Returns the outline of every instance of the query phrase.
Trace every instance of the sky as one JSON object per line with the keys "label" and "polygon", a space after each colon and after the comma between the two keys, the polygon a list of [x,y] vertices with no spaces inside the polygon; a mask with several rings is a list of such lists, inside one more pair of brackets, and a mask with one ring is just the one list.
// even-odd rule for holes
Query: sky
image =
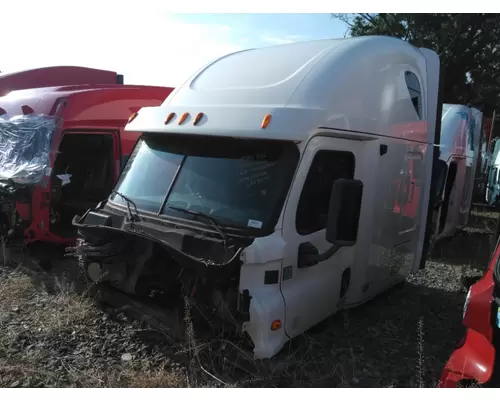
{"label": "sky", "polygon": [[136,2],[134,7],[117,7],[102,0],[98,11],[92,7],[79,7],[80,2],[67,2],[55,12],[48,12],[41,1],[27,6],[27,1],[2,0],[2,14],[11,18],[3,18],[0,27],[0,38],[10,38],[3,43],[0,55],[0,71],[5,72],[54,65],[75,65],[112,70],[124,75],[125,83],[167,86],[179,86],[201,67],[220,56],[239,50],[305,40],[342,37],[346,34],[346,26],[341,22],[333,19],[330,14],[172,14],[166,5]]}

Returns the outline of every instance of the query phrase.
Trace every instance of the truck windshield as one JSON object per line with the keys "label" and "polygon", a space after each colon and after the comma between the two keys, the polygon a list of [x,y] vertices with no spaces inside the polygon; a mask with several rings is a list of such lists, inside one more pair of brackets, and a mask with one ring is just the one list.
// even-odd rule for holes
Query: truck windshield
{"label": "truck windshield", "polygon": [[[215,137],[146,134],[138,142],[116,186],[116,191],[134,201],[139,210],[188,219],[196,218],[195,213],[200,213],[211,216],[223,225],[243,228],[247,227],[271,231],[278,218],[299,158],[299,152],[295,143],[286,141],[256,140]],[[126,206],[124,198],[114,193],[109,199],[113,202]]]}

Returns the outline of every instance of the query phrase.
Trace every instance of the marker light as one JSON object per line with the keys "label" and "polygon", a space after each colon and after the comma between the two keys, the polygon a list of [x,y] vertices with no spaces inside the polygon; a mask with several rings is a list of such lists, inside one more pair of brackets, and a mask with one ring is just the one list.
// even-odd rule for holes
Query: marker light
{"label": "marker light", "polygon": [[193,125],[197,125],[200,120],[201,120],[204,115],[204,114],[200,112],[200,113],[197,114],[194,120]]}
{"label": "marker light", "polygon": [[172,112],[170,113],[169,114],[165,120],[165,125],[169,123],[175,116],[176,114]]}
{"label": "marker light", "polygon": [[274,320],[271,325],[271,330],[274,331],[275,331],[281,328],[281,321],[279,320]]}
{"label": "marker light", "polygon": [[178,122],[178,125],[180,125],[188,118],[189,114],[190,113],[183,113]]}
{"label": "marker light", "polygon": [[269,124],[271,121],[271,114],[266,114],[263,119],[261,125],[261,129],[265,129]]}
{"label": "marker light", "polygon": [[138,116],[138,112],[137,112],[133,114],[129,117],[128,122],[129,123],[130,123]]}

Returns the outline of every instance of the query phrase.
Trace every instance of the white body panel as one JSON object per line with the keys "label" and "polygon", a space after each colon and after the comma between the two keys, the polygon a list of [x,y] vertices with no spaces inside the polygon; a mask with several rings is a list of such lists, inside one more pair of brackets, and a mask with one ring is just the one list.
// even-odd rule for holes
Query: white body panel
{"label": "white body panel", "polygon": [[[419,267],[425,238],[435,139],[439,74],[439,58],[433,51],[416,48],[398,39],[383,37],[364,37],[297,43],[235,53],[221,58],[202,69],[168,97],[162,106],[143,108],[125,130],[161,133],[294,140],[302,155],[273,235],[256,239],[243,253],[239,289],[251,292],[250,320],[243,327],[254,341],[256,358],[272,357],[288,340],[302,333],[339,309],[363,303],[399,281]],[[322,252],[331,247],[325,238],[325,228],[299,235],[296,219],[305,181],[319,152],[332,162],[343,156],[355,160],[351,178],[362,180],[364,187],[357,242],[354,246],[342,248],[330,258],[311,267],[298,268],[299,246],[307,241]],[[280,269],[279,283],[264,285],[264,272],[270,269]],[[350,278],[345,295],[341,296],[344,272],[350,268]],[[273,115],[267,129],[260,129],[265,114]],[[271,332],[271,322],[282,320],[282,328]],[[198,125],[193,126],[193,119],[200,112],[205,113]],[[189,113],[187,120],[180,125],[176,122],[182,113]],[[177,114],[171,123],[164,124],[169,113]]]}

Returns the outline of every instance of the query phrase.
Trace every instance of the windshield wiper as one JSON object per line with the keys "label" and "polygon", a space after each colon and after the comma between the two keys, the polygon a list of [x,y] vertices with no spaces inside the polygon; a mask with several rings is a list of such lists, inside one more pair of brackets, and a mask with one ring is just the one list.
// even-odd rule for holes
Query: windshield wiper
{"label": "windshield wiper", "polygon": [[168,206],[167,204],[167,208],[174,210],[183,212],[196,216],[204,218],[207,221],[214,227],[221,236],[225,243],[226,241],[227,243],[227,237],[221,229],[217,219],[211,216],[201,212],[197,211],[190,210],[185,208],[173,206]]}
{"label": "windshield wiper", "polygon": [[[139,213],[136,205],[134,201],[133,201],[129,198],[121,193],[113,189],[112,193],[117,195],[123,199],[126,203],[128,212],[127,215],[130,222],[139,221],[140,221]],[[135,214],[132,214],[132,211],[130,205],[132,205],[133,206],[135,210]]]}

